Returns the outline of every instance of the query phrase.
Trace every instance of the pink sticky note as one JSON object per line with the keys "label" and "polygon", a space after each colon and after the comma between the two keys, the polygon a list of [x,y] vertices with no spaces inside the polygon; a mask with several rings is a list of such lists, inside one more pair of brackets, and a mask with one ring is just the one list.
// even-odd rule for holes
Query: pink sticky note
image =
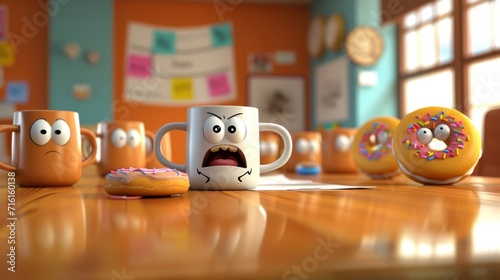
{"label": "pink sticky note", "polygon": [[219,96],[229,94],[231,91],[227,74],[223,73],[224,74],[218,74],[210,76],[207,77],[209,90],[211,96]]}
{"label": "pink sticky note", "polygon": [[129,56],[128,71],[128,75],[130,76],[142,78],[150,77],[151,75],[151,58],[150,56],[138,55],[131,55]]}

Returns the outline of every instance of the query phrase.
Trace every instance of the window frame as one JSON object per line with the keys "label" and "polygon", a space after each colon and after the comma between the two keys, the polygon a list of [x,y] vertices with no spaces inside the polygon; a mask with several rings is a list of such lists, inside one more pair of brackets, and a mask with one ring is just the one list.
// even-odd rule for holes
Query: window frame
{"label": "window frame", "polygon": [[[405,103],[404,84],[409,79],[430,74],[433,74],[451,67],[454,74],[455,108],[468,116],[470,112],[469,95],[468,89],[469,87],[469,79],[468,70],[470,65],[490,59],[500,57],[500,48],[495,49],[494,47],[488,51],[475,55],[471,54],[468,48],[469,44],[467,14],[468,9],[485,2],[490,2],[490,0],[479,0],[473,3],[467,3],[467,0],[452,0],[453,8],[451,14],[453,31],[452,29],[453,59],[449,62],[439,64],[422,69],[406,71],[405,58],[405,33],[409,30],[413,30],[418,27],[408,28],[404,26],[404,17],[415,10],[409,11],[397,20],[398,66],[398,83],[397,87],[399,92],[399,114],[401,118],[408,112],[404,112]],[[445,16],[436,16],[430,21],[434,24]],[[416,25],[421,27],[421,22]],[[416,9],[421,9],[421,5]]]}

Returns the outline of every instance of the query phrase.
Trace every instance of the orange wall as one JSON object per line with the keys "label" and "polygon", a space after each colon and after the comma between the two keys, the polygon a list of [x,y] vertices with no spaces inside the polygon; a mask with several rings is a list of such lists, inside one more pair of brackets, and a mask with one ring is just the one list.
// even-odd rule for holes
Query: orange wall
{"label": "orange wall", "polygon": [[25,81],[29,83],[29,99],[27,103],[17,105],[17,110],[34,109],[46,109],[48,104],[48,23],[43,25],[32,18],[37,15],[42,19],[42,14],[49,18],[37,1],[2,0],[1,4],[6,5],[8,9],[8,30],[11,42],[13,42],[17,49],[14,66],[4,68],[4,86],[0,88],[0,100],[4,100],[6,92],[6,85],[8,81]]}
{"label": "orange wall", "polygon": [[[16,106],[16,110],[37,109],[47,109],[48,103],[48,24],[34,24],[33,16],[42,14],[47,15],[37,1],[2,0],[0,4],[5,5],[8,9],[8,31],[18,52],[15,55],[15,63],[13,66],[4,68],[4,84],[0,89],[0,101],[5,100],[6,94],[6,86],[9,81],[24,81],[29,83],[29,101],[25,104],[20,104]],[[10,134],[4,134],[6,147],[1,147],[0,153],[10,153]],[[13,120],[8,120],[2,119],[0,124],[10,124]]]}
{"label": "orange wall", "polygon": [[[294,65],[286,66],[274,65],[273,74],[290,74],[308,77],[309,69],[309,61],[307,56],[306,41],[309,16],[309,8],[304,6],[291,6],[248,4],[244,2],[225,11],[222,15],[222,21],[230,21],[233,27],[236,73],[236,78],[238,97],[231,105],[246,105],[247,98],[248,54],[254,52],[273,52],[277,50],[291,50],[296,53],[297,61]],[[220,23],[221,19],[214,7],[214,3],[228,3],[232,1],[223,1],[189,2],[148,0],[144,1],[130,0],[115,0],[115,85],[113,115],[115,119],[141,120],[145,122],[146,128],[155,132],[164,124],[172,122],[184,122],[186,118],[186,107],[161,107],[128,103],[122,98],[124,87],[126,27],[128,22],[135,21],[169,27],[181,27]],[[172,136],[173,150],[173,161],[180,163],[184,163],[185,139],[185,133],[175,132]],[[310,98],[306,98],[308,103],[304,105],[308,108]],[[309,87],[306,78],[306,92]],[[311,120],[307,119],[305,123],[309,124]]]}

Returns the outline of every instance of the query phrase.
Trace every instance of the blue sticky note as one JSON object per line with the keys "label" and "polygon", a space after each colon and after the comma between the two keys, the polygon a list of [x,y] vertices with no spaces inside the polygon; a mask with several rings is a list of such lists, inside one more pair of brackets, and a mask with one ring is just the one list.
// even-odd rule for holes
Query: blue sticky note
{"label": "blue sticky note", "polygon": [[176,50],[176,35],[174,32],[164,31],[156,31],[154,32],[153,41],[154,39],[153,46],[153,53],[158,54],[164,54],[171,55],[175,54]]}
{"label": "blue sticky note", "polygon": [[211,33],[212,43],[214,47],[219,47],[232,45],[233,44],[233,40],[231,30],[231,26],[228,24],[222,24],[220,25],[216,25],[211,28]]}
{"label": "blue sticky note", "polygon": [[5,101],[12,104],[19,103],[25,103],[28,101],[29,91],[28,83],[26,82],[9,82],[8,84],[7,82],[6,93],[6,97]]}

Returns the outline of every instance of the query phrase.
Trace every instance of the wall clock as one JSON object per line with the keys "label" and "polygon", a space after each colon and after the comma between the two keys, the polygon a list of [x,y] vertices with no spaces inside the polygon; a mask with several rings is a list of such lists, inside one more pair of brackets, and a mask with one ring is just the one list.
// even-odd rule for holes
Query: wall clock
{"label": "wall clock", "polygon": [[317,58],[321,56],[324,50],[324,46],[323,41],[324,32],[325,18],[319,15],[312,18],[310,22],[308,34],[308,51],[310,56]]}
{"label": "wall clock", "polygon": [[382,53],[384,48],[384,44],[382,36],[376,28],[368,26],[360,26],[353,29],[348,35],[345,42],[345,50],[347,55],[351,61],[359,65],[366,66],[370,66],[376,63],[380,57]]}
{"label": "wall clock", "polygon": [[325,25],[324,33],[324,39],[325,47],[333,51],[339,51],[341,47],[342,40],[344,39],[345,31],[345,21],[343,17],[339,14],[332,14],[328,19]]}

